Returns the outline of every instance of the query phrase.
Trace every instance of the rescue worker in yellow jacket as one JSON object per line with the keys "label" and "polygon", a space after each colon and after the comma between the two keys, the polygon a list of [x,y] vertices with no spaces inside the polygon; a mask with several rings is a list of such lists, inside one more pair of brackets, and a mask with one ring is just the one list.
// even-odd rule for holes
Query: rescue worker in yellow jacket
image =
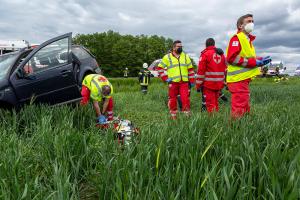
{"label": "rescue worker in yellow jacket", "polygon": [[143,70],[142,68],[140,72],[139,73],[139,82],[141,86],[141,90],[143,94],[146,94],[147,92],[148,86],[150,82],[151,73],[148,69],[148,64],[146,63],[143,64]]}
{"label": "rescue worker in yellow jacket", "polygon": [[183,47],[181,41],[177,40],[173,44],[172,51],[164,56],[158,66],[157,70],[162,80],[167,82],[169,87],[169,100],[168,105],[170,110],[171,118],[176,120],[177,110],[177,97],[179,94],[181,99],[182,105],[182,110],[188,117],[190,114],[190,106],[189,87],[189,83],[192,88],[194,85],[194,81],[195,77],[193,66],[190,57],[183,51]]}
{"label": "rescue worker in yellow jacket", "polygon": [[[85,77],[82,83],[82,87],[81,94],[82,96],[81,105],[86,105],[89,101],[91,97],[92,100],[94,109],[96,113],[96,116],[99,124],[105,124],[107,120],[108,121],[109,121],[113,120],[113,99],[111,95],[113,94],[113,88],[111,84],[106,77],[103,76],[98,74],[90,74]],[[100,102],[101,106],[99,104]]]}
{"label": "rescue worker in yellow jacket", "polygon": [[263,58],[256,56],[256,52],[253,43],[255,36],[251,34],[254,28],[254,22],[252,14],[247,14],[240,17],[237,21],[237,32],[231,39],[228,46],[227,51],[227,60],[228,64],[227,75],[226,80],[228,88],[231,94],[231,114],[232,118],[240,118],[245,114],[250,112],[250,92],[249,85],[252,78],[256,76],[261,74],[261,67],[271,62],[271,57],[269,56]]}

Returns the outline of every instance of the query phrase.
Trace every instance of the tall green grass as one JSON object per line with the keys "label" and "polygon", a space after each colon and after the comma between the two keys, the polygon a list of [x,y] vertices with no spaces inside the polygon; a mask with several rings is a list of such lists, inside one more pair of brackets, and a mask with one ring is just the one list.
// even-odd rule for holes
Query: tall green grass
{"label": "tall green grass", "polygon": [[121,117],[131,120],[141,129],[141,134],[132,144],[123,148],[118,145],[111,130],[104,131],[95,127],[95,116],[91,106],[84,107],[68,106],[52,107],[31,105],[18,112],[0,111],[0,199],[300,199],[300,193],[300,114],[300,79],[292,79],[286,82],[276,83],[269,79],[256,79],[252,84],[252,113],[239,121],[229,121],[230,104],[222,104],[220,112],[212,116],[200,112],[200,95],[192,90],[192,117],[188,118],[180,115],[178,121],[170,121],[166,104],[167,98],[167,86],[156,80],[151,84],[147,95],[142,95],[136,79],[113,79],[111,81],[115,89],[115,113]]}

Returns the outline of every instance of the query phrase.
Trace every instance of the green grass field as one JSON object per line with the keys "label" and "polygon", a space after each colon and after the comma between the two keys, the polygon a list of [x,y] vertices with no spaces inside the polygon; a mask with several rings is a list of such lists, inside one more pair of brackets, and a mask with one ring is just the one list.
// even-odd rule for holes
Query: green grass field
{"label": "green grass field", "polygon": [[300,79],[294,78],[284,82],[276,83],[271,79],[255,79],[251,86],[252,114],[230,124],[229,118],[230,104],[222,104],[220,112],[212,117],[200,112],[200,95],[192,90],[192,118],[179,117],[178,121],[170,121],[167,106],[167,86],[156,79],[150,86],[148,95],[141,95],[136,79],[111,79],[115,91],[115,114],[132,121],[141,129],[141,134],[131,145],[121,148],[114,139],[113,131],[104,131],[95,127],[95,116],[91,106],[84,107],[68,106],[53,107],[41,106],[27,106],[20,113],[0,111],[0,199],[167,199],[300,199]]}

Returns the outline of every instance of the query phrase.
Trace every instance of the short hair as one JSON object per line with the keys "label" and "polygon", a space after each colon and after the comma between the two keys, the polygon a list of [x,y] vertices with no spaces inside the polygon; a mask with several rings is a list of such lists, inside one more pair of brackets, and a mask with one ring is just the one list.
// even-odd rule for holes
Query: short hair
{"label": "short hair", "polygon": [[212,38],[208,38],[206,41],[206,47],[213,46],[215,45],[215,40]]}
{"label": "short hair", "polygon": [[176,45],[176,44],[181,43],[183,43],[179,40],[175,40],[173,43],[173,47],[177,46]]}
{"label": "short hair", "polygon": [[237,29],[239,29],[239,26],[243,24],[245,18],[252,17],[254,16],[251,14],[247,14],[245,15],[244,15],[240,17],[239,18],[237,21]]}
{"label": "short hair", "polygon": [[102,89],[101,93],[105,95],[109,95],[111,92],[111,87],[109,85],[105,85],[100,89]]}

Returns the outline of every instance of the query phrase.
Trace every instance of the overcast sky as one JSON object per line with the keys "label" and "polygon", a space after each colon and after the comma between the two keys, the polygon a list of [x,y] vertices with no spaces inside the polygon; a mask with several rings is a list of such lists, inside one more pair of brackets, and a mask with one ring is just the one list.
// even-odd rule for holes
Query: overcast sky
{"label": "overcast sky", "polygon": [[32,43],[39,43],[63,33],[72,32],[74,36],[79,33],[91,33],[111,30],[126,34],[138,35],[142,34],[151,35],[159,35],[182,40],[185,51],[189,53],[197,62],[200,53],[204,46],[205,39],[209,37],[215,38],[217,46],[225,49],[232,34],[236,33],[236,22],[239,16],[249,13],[254,15],[255,26],[253,34],[257,36],[255,43],[257,55],[262,56],[271,55],[275,61],[283,61],[290,70],[300,64],[300,0],[253,0],[249,1],[233,0],[228,1],[214,0],[125,0],[55,0],[0,0],[0,39],[25,39]]}

